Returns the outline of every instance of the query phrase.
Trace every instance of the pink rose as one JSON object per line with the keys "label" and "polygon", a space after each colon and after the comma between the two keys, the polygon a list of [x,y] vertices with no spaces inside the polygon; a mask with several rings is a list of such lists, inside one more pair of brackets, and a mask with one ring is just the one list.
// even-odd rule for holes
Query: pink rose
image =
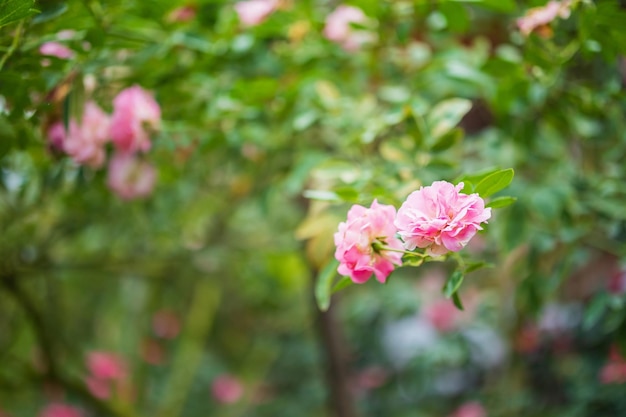
{"label": "pink rose", "polygon": [[149,163],[138,158],[130,154],[122,154],[118,153],[111,158],[108,169],[108,186],[112,190],[120,197],[125,200],[146,197],[151,193],[155,183],[156,177],[156,170]]}
{"label": "pink rose", "polygon": [[452,184],[444,181],[436,181],[431,186],[423,187],[410,194],[399,210],[395,222],[406,249],[425,248],[427,253],[432,256],[442,255],[449,251],[460,251],[478,231],[483,229],[479,224],[487,221],[491,215],[491,208],[485,208],[483,199],[477,194],[466,195],[460,193],[464,183],[459,183],[456,187]]}
{"label": "pink rose", "polygon": [[361,9],[351,6],[341,5],[335,9],[332,13],[327,16],[326,23],[323,33],[326,38],[341,45],[346,51],[355,51],[360,48],[363,44],[370,42],[374,39],[373,34],[365,30],[360,30],[352,27],[351,23],[365,23],[368,19]]}
{"label": "pink rose", "polygon": [[268,16],[275,11],[278,5],[278,0],[248,0],[246,1],[241,1],[236,3],[234,7],[239,18],[243,25],[249,27],[258,25],[267,19]]}
{"label": "pink rose", "polygon": [[81,123],[77,124],[74,120],[70,121],[69,132],[62,142],[64,151],[78,164],[91,166],[97,168],[103,165],[106,156],[104,146],[109,139],[108,132],[110,124],[108,115],[101,110],[94,102],[86,103]]}
{"label": "pink rose", "polygon": [[525,36],[527,36],[535,30],[546,26],[551,22],[558,17],[565,19],[568,18],[571,12],[571,0],[566,0],[561,2],[557,1],[550,1],[545,6],[541,7],[532,8],[527,11],[525,15],[517,20],[517,25],[521,33]]}
{"label": "pink rose", "polygon": [[396,211],[393,206],[380,204],[375,200],[369,209],[359,205],[353,205],[347,216],[347,221],[339,224],[338,231],[334,236],[334,241],[336,246],[335,257],[340,263],[338,271],[341,275],[348,276],[356,283],[365,283],[374,273],[377,280],[383,283],[396,266],[401,264],[402,253],[381,250],[379,246],[383,245],[398,250],[402,250],[402,242],[395,237],[396,229],[393,224]]}
{"label": "pink rose", "polygon": [[39,51],[42,55],[58,57],[57,58],[61,59],[69,59],[73,58],[75,54],[72,50],[58,42],[45,42],[40,46]]}
{"label": "pink rose", "polygon": [[111,121],[110,133],[112,140],[119,151],[126,153],[133,153],[139,151],[147,151],[151,148],[151,144],[149,136],[151,130],[159,130],[161,121],[161,111],[159,106],[151,94],[139,86],[135,85],[121,91],[115,98],[113,102],[114,109]]}
{"label": "pink rose", "polygon": [[230,375],[224,374],[214,378],[211,388],[212,395],[216,401],[226,404],[231,404],[236,402],[243,396],[243,387],[239,380]]}
{"label": "pink rose", "polygon": [[61,403],[50,403],[40,412],[39,417],[84,417],[83,412],[79,409],[72,406]]}
{"label": "pink rose", "polygon": [[468,402],[461,405],[450,417],[487,417],[487,413],[481,404],[477,402]]}

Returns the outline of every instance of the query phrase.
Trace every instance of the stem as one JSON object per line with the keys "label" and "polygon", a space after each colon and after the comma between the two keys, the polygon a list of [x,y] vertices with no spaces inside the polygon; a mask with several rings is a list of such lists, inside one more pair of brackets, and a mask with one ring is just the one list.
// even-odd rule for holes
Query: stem
{"label": "stem", "polygon": [[52,379],[57,379],[57,367],[54,359],[52,338],[46,327],[45,322],[42,316],[24,290],[20,288],[17,281],[17,277],[13,276],[7,276],[2,278],[2,283],[5,288],[13,297],[17,303],[23,310],[33,325],[35,335],[40,345],[45,362],[47,375]]}
{"label": "stem", "polygon": [[375,242],[373,246],[376,251],[384,251],[401,253],[424,258],[428,256],[428,255],[417,252],[403,250],[399,249],[391,248]]}
{"label": "stem", "polygon": [[353,396],[350,389],[347,353],[345,349],[346,345],[343,339],[341,329],[335,315],[334,303],[326,312],[321,312],[315,307],[322,344],[327,361],[327,378],[330,397],[331,412],[334,417],[356,417],[357,415]]}
{"label": "stem", "polygon": [[2,57],[0,60],[0,71],[4,66],[4,65],[10,56],[16,51],[19,44],[22,33],[23,26],[24,24],[24,20],[19,22],[19,23],[16,29],[16,33],[10,46],[6,53]]}

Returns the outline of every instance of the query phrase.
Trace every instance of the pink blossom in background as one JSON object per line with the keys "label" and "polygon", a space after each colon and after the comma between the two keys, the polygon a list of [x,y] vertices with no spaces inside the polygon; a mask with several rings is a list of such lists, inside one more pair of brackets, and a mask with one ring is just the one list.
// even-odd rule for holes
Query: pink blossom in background
{"label": "pink blossom in background", "polygon": [[168,14],[166,20],[169,22],[175,22],[182,23],[187,22],[193,20],[196,16],[196,8],[191,5],[184,5],[186,6],[181,6],[174,9]]}
{"label": "pink blossom in background", "polygon": [[614,294],[622,294],[626,292],[626,269],[622,267],[615,269],[611,274],[607,286],[608,291]]}
{"label": "pink blossom in background", "polygon": [[84,413],[79,409],[70,405],[65,404],[61,403],[50,403],[39,413],[38,417],[84,417]]}
{"label": "pink blossom in background", "polygon": [[237,402],[242,397],[244,390],[242,385],[238,379],[228,374],[224,374],[215,378],[212,383],[211,390],[213,396],[216,401],[225,404],[231,404]]}
{"label": "pink blossom in background", "polygon": [[481,404],[477,402],[468,402],[461,405],[454,413],[449,416],[451,417],[487,417],[487,413]]}
{"label": "pink blossom in background", "polygon": [[39,51],[42,55],[58,57],[57,58],[61,59],[70,59],[74,57],[74,52],[63,44],[56,42],[45,42],[40,46]]}
{"label": "pink blossom in background", "polygon": [[87,356],[87,368],[93,377],[103,380],[119,380],[127,377],[127,368],[125,363],[118,355],[107,352],[90,352]]}
{"label": "pink blossom in background", "polygon": [[568,18],[571,12],[571,1],[567,0],[561,1],[557,1],[551,0],[544,6],[529,9],[524,16],[517,20],[517,25],[520,31],[524,36],[528,36],[537,29],[544,27],[558,17],[565,19]]}
{"label": "pink blossom in background", "polygon": [[149,364],[157,366],[162,364],[165,362],[166,356],[165,351],[162,345],[156,340],[149,338],[145,338],[141,345],[141,356],[144,361]]}
{"label": "pink blossom in background", "polygon": [[152,320],[152,326],[154,334],[158,337],[165,339],[173,339],[180,333],[180,321],[177,315],[172,311],[163,309],[155,313]]}
{"label": "pink blossom in background", "polygon": [[366,30],[360,30],[352,27],[351,23],[365,23],[368,19],[361,9],[353,6],[340,5],[330,14],[326,17],[326,24],[323,33],[325,37],[331,41],[336,42],[348,51],[355,51],[360,48],[363,44],[370,42],[374,39],[374,35]]}
{"label": "pink blossom in background", "polygon": [[243,25],[249,27],[258,25],[267,19],[271,13],[275,11],[278,5],[278,0],[248,0],[246,1],[240,1],[235,4],[234,8],[239,18]]}
{"label": "pink blossom in background", "polygon": [[372,390],[380,387],[388,381],[389,377],[389,372],[384,367],[380,366],[373,365],[366,368],[362,370],[358,373],[355,376],[354,382],[357,388],[361,390]]}
{"label": "pink blossom in background", "polygon": [[335,257],[340,263],[338,271],[341,275],[348,276],[356,283],[364,283],[374,274],[377,280],[384,283],[391,272],[395,269],[395,265],[401,265],[402,253],[387,251],[381,251],[374,248],[374,244],[383,245],[398,250],[402,250],[402,242],[395,237],[396,229],[393,223],[396,211],[392,205],[381,205],[375,199],[369,209],[359,205],[353,205],[347,215],[347,221],[339,224],[338,231],[334,235],[334,241],[336,246]]}
{"label": "pink blossom in background", "polygon": [[604,365],[600,371],[599,379],[604,384],[621,384],[626,383],[626,359],[621,354],[616,346],[612,346],[609,355],[609,361]]}
{"label": "pink blossom in background", "polygon": [[491,216],[491,208],[485,208],[483,199],[477,194],[468,195],[460,193],[464,183],[459,183],[456,187],[451,183],[444,181],[436,181],[430,186],[422,187],[418,190],[410,194],[399,210],[395,222],[406,249],[426,248],[426,253],[433,256],[443,255],[449,251],[460,251],[479,230],[483,230],[479,223],[486,222]]}
{"label": "pink blossom in background", "polygon": [[108,134],[110,123],[109,116],[105,113],[93,102],[86,103],[81,124],[77,124],[74,120],[70,121],[69,132],[63,140],[63,149],[77,164],[86,165],[96,168],[103,166],[106,156],[104,146],[109,139]]}
{"label": "pink blossom in background", "polygon": [[108,399],[111,395],[111,390],[114,383],[122,382],[127,379],[128,375],[127,366],[124,360],[115,354],[108,352],[95,351],[88,354],[86,360],[88,370],[90,374],[85,380],[88,390],[96,397],[100,399]]}
{"label": "pink blossom in background", "polygon": [[107,183],[110,189],[116,193],[122,199],[127,200],[145,197],[151,194],[153,188],[156,180],[156,171],[152,165],[131,154],[117,153],[111,159],[108,168],[108,176]]}
{"label": "pink blossom in background", "polygon": [[461,318],[463,313],[455,307],[451,301],[446,299],[439,299],[425,306],[422,311],[427,320],[440,332],[448,332],[456,328]]}
{"label": "pink blossom in background", "polygon": [[88,376],[85,380],[85,383],[90,393],[95,397],[101,399],[108,399],[111,395],[111,381],[97,378],[92,376]]}
{"label": "pink blossom in background", "polygon": [[541,341],[541,334],[539,328],[535,325],[530,323],[523,326],[516,336],[514,342],[514,349],[520,353],[524,354],[528,354],[532,353],[538,349],[540,345]]}
{"label": "pink blossom in background", "polygon": [[62,151],[64,148],[63,144],[65,140],[65,130],[63,122],[59,121],[50,125],[47,131],[47,137],[49,146],[54,150]]}
{"label": "pink blossom in background", "polygon": [[114,108],[111,120],[110,134],[113,142],[118,150],[125,153],[133,153],[139,151],[148,151],[151,147],[150,134],[152,130],[159,130],[161,122],[161,111],[159,106],[151,94],[139,86],[136,85],[123,90],[117,95],[113,101]]}
{"label": "pink blossom in background", "polygon": [[69,29],[59,31],[56,35],[56,38],[60,40],[69,40],[74,38],[77,34],[75,30]]}

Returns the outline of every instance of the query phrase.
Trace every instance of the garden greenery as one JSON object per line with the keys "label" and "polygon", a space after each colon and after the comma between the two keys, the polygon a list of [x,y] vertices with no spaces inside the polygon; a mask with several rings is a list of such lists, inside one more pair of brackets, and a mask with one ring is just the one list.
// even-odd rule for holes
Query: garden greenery
{"label": "garden greenery", "polygon": [[626,370],[626,135],[626,6],[618,0],[180,0],[0,0],[0,417],[160,416],[449,416],[456,417],[625,415]]}

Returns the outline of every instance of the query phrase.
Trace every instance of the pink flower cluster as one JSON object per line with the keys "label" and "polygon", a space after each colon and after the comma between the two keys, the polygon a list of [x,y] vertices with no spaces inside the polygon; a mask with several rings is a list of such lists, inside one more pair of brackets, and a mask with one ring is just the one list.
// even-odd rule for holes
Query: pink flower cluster
{"label": "pink flower cluster", "polygon": [[452,184],[444,181],[436,181],[431,186],[423,187],[410,194],[398,211],[395,224],[407,250],[426,247],[427,254],[435,256],[444,254],[450,251],[455,252],[461,250],[478,231],[483,229],[479,224],[485,222],[491,217],[491,208],[485,208],[483,199],[477,194],[466,195],[459,192],[464,188],[464,183],[459,183],[456,187]]}
{"label": "pink flower cluster", "polygon": [[354,205],[348,212],[347,221],[339,224],[338,231],[334,236],[334,240],[336,247],[335,256],[340,262],[338,272],[343,275],[348,276],[356,283],[365,283],[374,273],[377,280],[384,283],[389,274],[393,271],[396,265],[401,265],[402,253],[398,252],[380,250],[381,245],[397,250],[402,250],[402,242],[395,237],[396,231],[393,222],[396,212],[393,206],[379,204],[375,199],[369,209],[359,205]]}
{"label": "pink flower cluster", "polygon": [[[327,39],[340,45],[347,51],[352,52],[358,50],[361,46],[374,40],[374,35],[370,31],[354,28],[352,24],[366,24],[369,20],[362,10],[354,6],[344,5],[340,5],[331,13],[326,18],[323,34]],[[247,0],[236,3],[234,8],[243,26],[250,27],[258,25],[264,22],[271,14],[277,10],[280,4],[279,0]]]}
{"label": "pink flower cluster", "polygon": [[425,249],[426,255],[439,256],[451,251],[456,252],[465,247],[472,237],[483,228],[479,225],[491,217],[491,208],[485,208],[483,199],[477,194],[462,194],[463,183],[456,185],[443,181],[437,181],[410,194],[397,213],[393,206],[380,204],[375,200],[369,209],[359,205],[354,205],[347,214],[347,221],[339,224],[338,232],[333,236],[336,247],[335,257],[340,263],[338,270],[340,274],[348,276],[356,283],[364,283],[374,274],[379,281],[384,283],[388,276],[401,261],[403,250],[411,251],[417,248]]}
{"label": "pink flower cluster", "polygon": [[110,398],[112,385],[118,382],[124,381],[127,377],[127,370],[125,362],[121,358],[114,354],[106,352],[91,352],[87,357],[87,367],[90,373],[86,380],[86,384],[90,392],[96,397],[102,399],[106,399]]}
{"label": "pink flower cluster", "polygon": [[75,163],[100,169],[106,159],[105,145],[111,140],[115,148],[115,152],[109,163],[108,170],[108,185],[117,195],[126,200],[148,196],[152,190],[156,179],[156,171],[149,163],[137,156],[138,152],[147,152],[151,147],[150,134],[160,128],[162,111],[152,95],[140,87],[135,85],[120,92],[113,101],[113,113],[110,117],[93,101],[86,102],[81,121],[70,120],[67,132],[62,122],[53,123],[47,131],[50,147],[63,151],[73,159]]}
{"label": "pink flower cluster", "polygon": [[[540,34],[547,35],[552,34],[548,27],[549,24],[558,17],[565,19],[570,16],[572,3],[571,0],[566,0],[560,1],[550,0],[545,6],[541,7],[532,8],[527,11],[525,15],[517,20],[517,25],[520,31],[524,36],[528,36],[534,31],[539,30]],[[549,31],[542,30],[547,28]]]}

